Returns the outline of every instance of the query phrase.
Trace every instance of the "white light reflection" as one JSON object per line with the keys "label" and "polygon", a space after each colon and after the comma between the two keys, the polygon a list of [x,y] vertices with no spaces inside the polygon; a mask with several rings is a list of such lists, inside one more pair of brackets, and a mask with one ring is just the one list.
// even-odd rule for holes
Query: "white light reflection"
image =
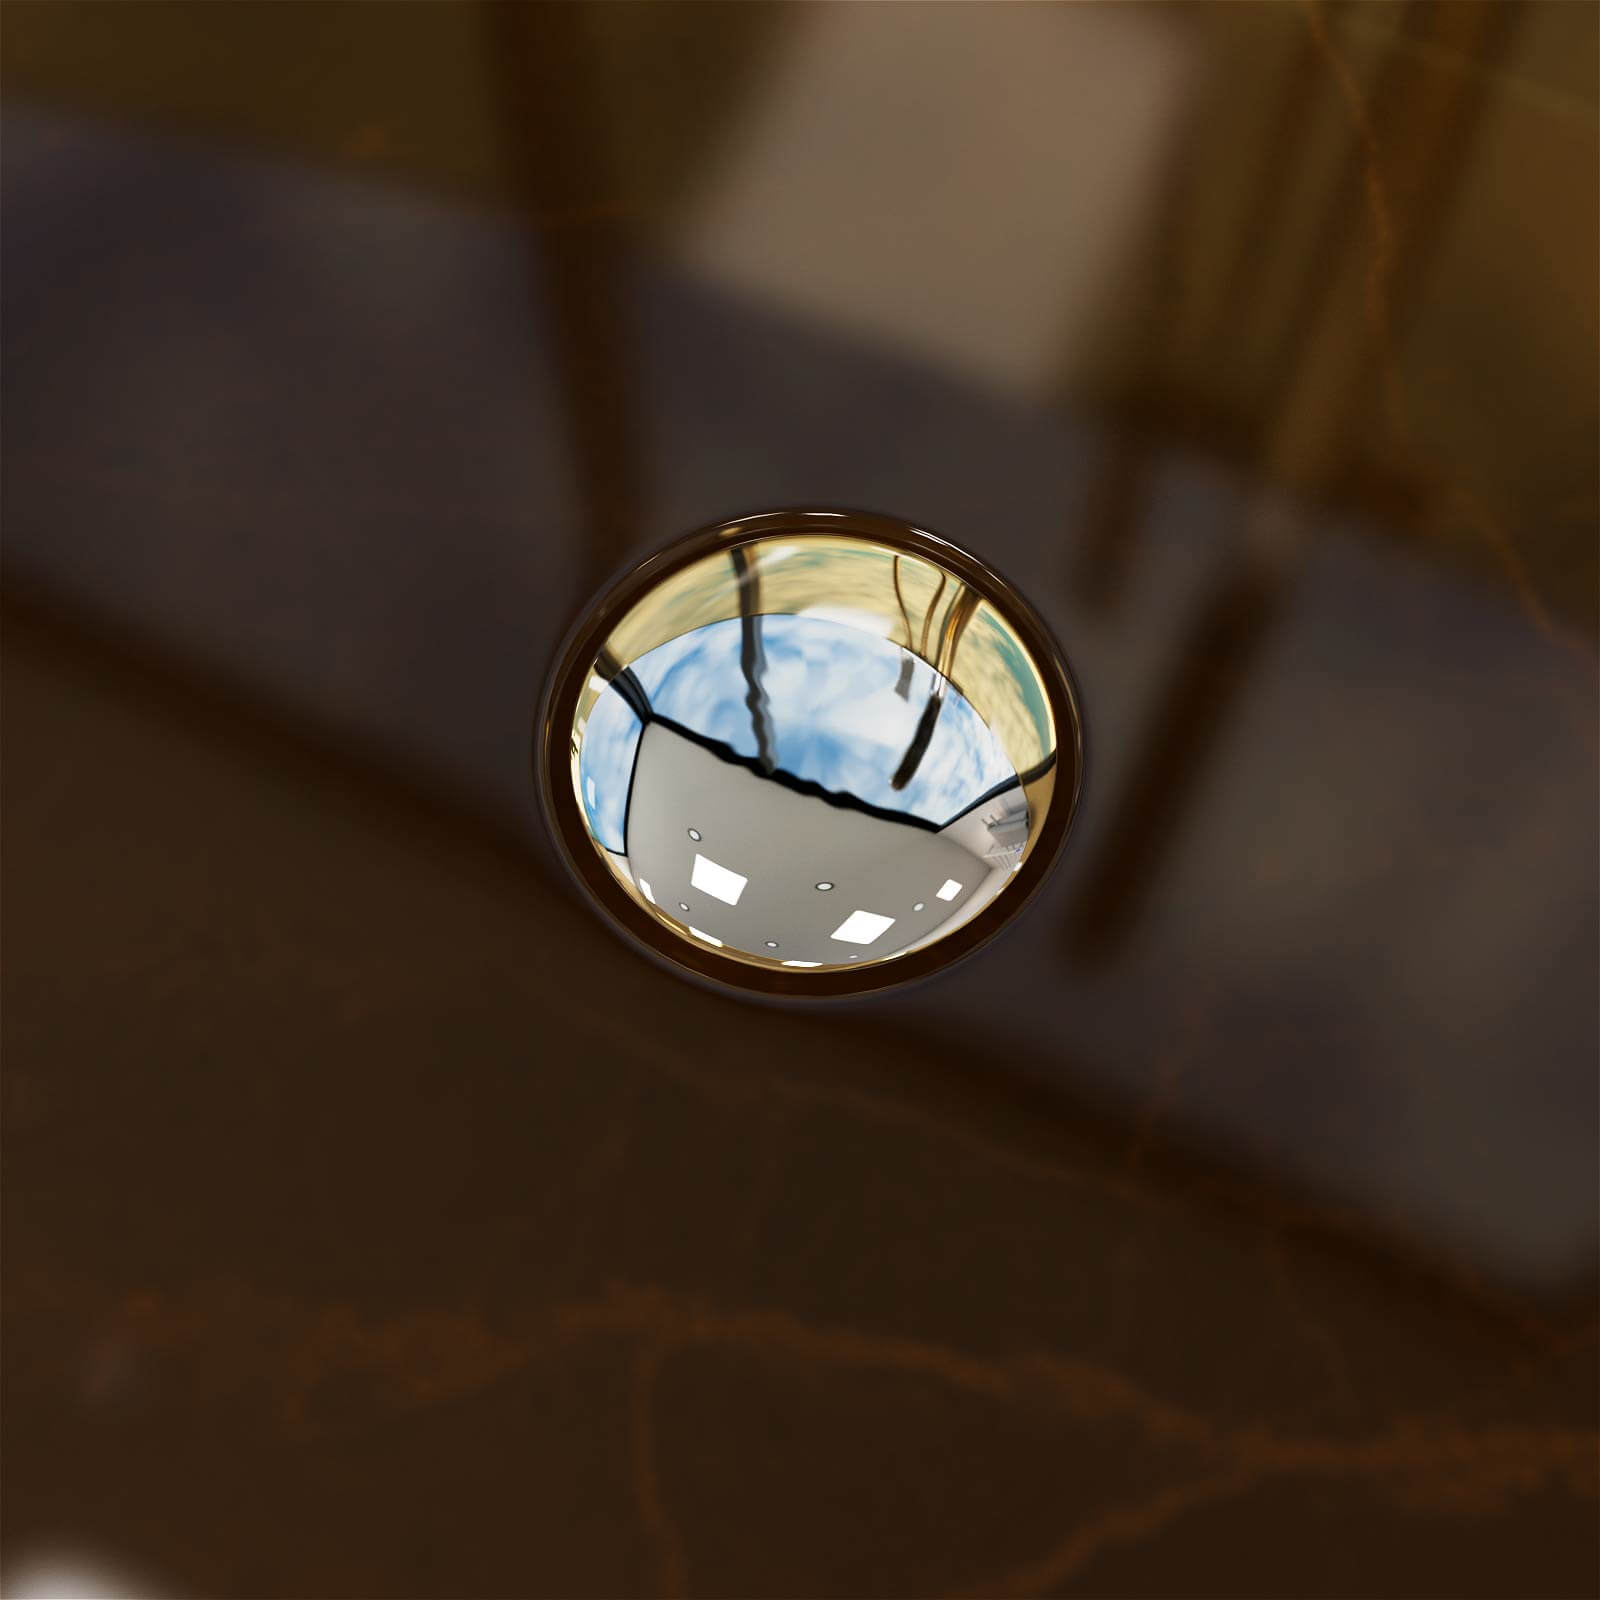
{"label": "white light reflection", "polygon": [[867,945],[872,943],[895,922],[895,918],[858,909],[852,912],[830,936],[836,941]]}
{"label": "white light reflection", "polygon": [[691,879],[691,886],[731,906],[737,905],[748,882],[747,878],[697,853],[694,858]]}
{"label": "white light reflection", "polygon": [[63,1554],[36,1558],[8,1574],[0,1591],[5,1600],[155,1600],[155,1591],[125,1574],[108,1571],[77,1555]]}

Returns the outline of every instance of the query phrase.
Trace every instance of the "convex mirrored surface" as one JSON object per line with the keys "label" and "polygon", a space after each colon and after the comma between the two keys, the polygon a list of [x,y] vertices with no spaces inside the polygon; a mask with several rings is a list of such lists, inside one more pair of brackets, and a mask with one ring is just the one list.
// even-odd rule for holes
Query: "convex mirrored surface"
{"label": "convex mirrored surface", "polygon": [[824,512],[774,513],[704,531],[645,564],[599,602],[558,670],[545,737],[546,797],[564,845],[581,835],[575,866],[622,922],[659,952],[725,983],[797,993],[875,987],[932,969],[987,938],[1050,862],[1077,797],[1081,744],[1076,703],[1055,649],[1025,604],[971,557],[929,534],[878,518]]}

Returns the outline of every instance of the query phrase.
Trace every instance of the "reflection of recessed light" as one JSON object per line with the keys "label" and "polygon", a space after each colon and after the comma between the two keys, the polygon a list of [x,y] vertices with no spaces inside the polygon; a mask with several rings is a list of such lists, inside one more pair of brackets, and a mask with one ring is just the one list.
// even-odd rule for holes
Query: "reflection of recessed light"
{"label": "reflection of recessed light", "polygon": [[690,909],[687,903],[681,902],[678,903],[680,911],[687,913]]}
{"label": "reflection of recessed light", "polygon": [[917,902],[913,907],[914,912],[922,912],[925,908],[925,902]]}
{"label": "reflection of recessed light", "polygon": [[690,926],[689,931],[692,935],[716,947],[722,947],[723,941],[700,930]]}
{"label": "reflection of recessed light", "polygon": [[816,883],[815,887],[817,890],[825,892],[830,891],[834,888],[834,884],[830,881],[823,880]]}
{"label": "reflection of recessed light", "polygon": [[792,960],[787,960],[782,963],[783,966],[793,968],[815,968],[822,964],[815,962]]}
{"label": "reflection of recessed light", "polygon": [[640,878],[637,881],[640,889],[647,901],[652,904],[657,904],[650,885],[647,880]]}
{"label": "reflection of recessed light", "polygon": [[701,841],[702,837],[701,833],[692,827],[687,830],[689,839],[697,842]]}
{"label": "reflection of recessed light", "polygon": [[834,940],[864,945],[872,943],[895,922],[894,918],[858,909],[850,914],[831,935]]}
{"label": "reflection of recessed light", "polygon": [[962,892],[963,884],[953,879],[947,879],[937,892],[938,898],[945,901],[951,901]]}
{"label": "reflection of recessed light", "polygon": [[697,853],[694,858],[691,880],[692,886],[730,905],[736,905],[749,879]]}
{"label": "reflection of recessed light", "polygon": [[768,949],[775,949],[779,947],[778,941],[769,940],[765,942]]}

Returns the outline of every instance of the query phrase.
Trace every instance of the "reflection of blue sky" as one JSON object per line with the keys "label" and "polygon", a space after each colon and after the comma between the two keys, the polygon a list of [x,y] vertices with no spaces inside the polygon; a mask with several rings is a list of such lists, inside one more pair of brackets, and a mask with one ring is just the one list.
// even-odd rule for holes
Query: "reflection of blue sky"
{"label": "reflection of blue sky", "polygon": [[621,853],[625,847],[624,829],[628,789],[642,726],[637,716],[616,689],[609,686],[595,701],[582,736],[579,757],[579,794],[592,836],[607,849]]}
{"label": "reflection of blue sky", "polygon": [[[1016,776],[997,740],[970,704],[951,686],[919,769],[904,790],[895,791],[890,783],[910,744],[938,674],[914,657],[908,697],[895,692],[907,654],[891,640],[811,616],[777,615],[762,618],[766,689],[778,765],[790,774],[888,809],[905,811],[942,826],[987,791]],[[756,745],[740,662],[741,623],[734,618],[705,626],[660,645],[631,664],[655,711],[703,735],[724,742],[742,755],[754,758]],[[591,711],[580,754],[580,782],[592,831],[607,848],[622,850],[626,794],[641,725],[617,692],[608,688]],[[594,778],[595,802],[588,804],[588,778]]]}

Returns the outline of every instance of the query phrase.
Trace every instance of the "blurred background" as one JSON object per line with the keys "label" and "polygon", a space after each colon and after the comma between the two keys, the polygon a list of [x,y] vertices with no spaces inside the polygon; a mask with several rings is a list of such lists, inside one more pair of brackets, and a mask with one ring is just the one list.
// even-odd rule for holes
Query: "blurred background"
{"label": "blurred background", "polygon": [[[1557,0],[1219,4],[7,4],[0,12],[4,518],[4,1593],[9,1596],[1033,1595],[1594,1595],[1597,1565],[1597,636],[1600,630],[1600,7]],[[677,983],[610,937],[559,874],[533,813],[529,736],[545,668],[576,608],[622,563],[710,519],[787,505],[864,507],[931,526],[1002,569],[1050,620],[1080,680],[1091,752],[1084,806],[1060,871],[1006,938],[928,986],[840,1009],[761,1009]]]}

